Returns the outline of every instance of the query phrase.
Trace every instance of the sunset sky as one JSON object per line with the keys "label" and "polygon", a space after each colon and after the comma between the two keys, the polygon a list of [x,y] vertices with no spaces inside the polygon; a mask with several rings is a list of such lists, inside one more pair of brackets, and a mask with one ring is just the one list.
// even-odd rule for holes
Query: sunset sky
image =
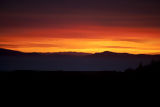
{"label": "sunset sky", "polygon": [[136,54],[160,54],[160,0],[0,0],[0,48],[11,49],[26,52],[64,52],[68,51],[79,52],[87,52],[91,53],[107,51],[120,52],[124,52]]}

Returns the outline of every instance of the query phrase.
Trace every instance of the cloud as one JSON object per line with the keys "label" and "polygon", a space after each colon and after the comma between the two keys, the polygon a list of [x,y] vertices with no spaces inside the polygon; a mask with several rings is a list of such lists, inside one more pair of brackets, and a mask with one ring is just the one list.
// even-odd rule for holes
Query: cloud
{"label": "cloud", "polygon": [[118,41],[123,41],[132,42],[139,43],[143,43],[147,40],[134,39],[115,39]]}
{"label": "cloud", "polygon": [[18,44],[14,45],[8,44],[0,44],[0,47],[15,48],[20,48],[18,47],[23,48],[37,47],[45,47],[43,48],[47,47],[45,48],[56,47],[60,47],[60,45],[50,44],[40,44],[36,43],[38,44],[34,43],[30,43],[26,44]]}
{"label": "cloud", "polygon": [[131,47],[119,46],[103,46],[103,48],[125,48],[130,49],[134,49],[136,47]]}
{"label": "cloud", "polygon": [[5,44],[0,44],[0,47],[8,47],[13,48],[17,47],[17,45]]}
{"label": "cloud", "polygon": [[86,24],[94,25],[109,26],[114,26],[137,27],[160,27],[160,11],[159,0],[139,0],[141,1],[135,0],[86,0],[51,0],[1,0],[0,7],[2,8],[0,11],[1,12],[0,16],[1,18],[0,23],[0,28],[19,28],[23,27],[36,28],[42,27],[40,28],[49,28],[47,27],[53,28],[58,26],[62,27],[64,26],[66,27],[70,25],[77,25],[81,24],[85,25]]}
{"label": "cloud", "polygon": [[55,44],[57,45],[53,44],[28,44],[23,46],[30,47],[59,47],[59,45]]}
{"label": "cloud", "polygon": [[160,50],[160,48],[147,48],[143,47],[145,48],[139,47],[131,47],[119,46],[101,46],[104,48],[117,48],[121,49],[119,48],[124,49],[132,49],[145,50]]}

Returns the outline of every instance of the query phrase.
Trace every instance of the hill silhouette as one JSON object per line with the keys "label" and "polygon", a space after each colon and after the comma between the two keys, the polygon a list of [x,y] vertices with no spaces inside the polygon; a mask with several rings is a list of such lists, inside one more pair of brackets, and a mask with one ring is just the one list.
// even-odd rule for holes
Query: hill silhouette
{"label": "hill silhouette", "polygon": [[20,55],[24,53],[21,52],[12,50],[0,48],[0,55]]}
{"label": "hill silhouette", "polygon": [[94,55],[92,56],[118,56],[122,55],[123,56],[132,55],[134,54],[122,53],[118,53],[107,51],[99,53],[92,54]]}
{"label": "hill silhouette", "polygon": [[53,55],[58,56],[58,55],[61,56],[85,56],[98,57],[113,56],[119,56],[117,57],[124,56],[142,56],[140,57],[151,56],[160,57],[159,53],[158,55],[139,54],[135,54],[123,53],[119,53],[107,51],[97,53],[91,54],[91,53],[75,52],[56,52],[50,53],[52,52],[48,53],[37,53],[39,52],[26,53],[18,51],[8,49],[0,48],[0,55],[7,55],[5,56],[10,55],[43,55],[48,56],[46,55],[51,56],[55,56]]}
{"label": "hill silhouette", "polygon": [[48,53],[37,53],[39,52],[26,53],[18,51],[16,51],[8,49],[0,48],[0,55],[6,56],[11,55],[27,55],[25,56],[29,55],[27,56],[31,55],[29,56],[36,55],[41,56],[39,55],[43,56],[41,55],[48,56],[81,56],[90,55],[90,53],[76,52],[56,52],[50,53],[52,52]]}

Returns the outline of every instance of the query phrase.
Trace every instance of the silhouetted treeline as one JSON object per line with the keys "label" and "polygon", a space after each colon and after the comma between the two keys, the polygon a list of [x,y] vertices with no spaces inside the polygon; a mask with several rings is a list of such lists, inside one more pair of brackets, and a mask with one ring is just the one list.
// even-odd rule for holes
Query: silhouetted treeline
{"label": "silhouetted treeline", "polygon": [[154,60],[148,65],[144,65],[144,67],[142,63],[138,64],[140,65],[135,69],[128,69],[124,71],[126,72],[134,72],[141,73],[154,72],[160,72],[160,61],[154,61]]}

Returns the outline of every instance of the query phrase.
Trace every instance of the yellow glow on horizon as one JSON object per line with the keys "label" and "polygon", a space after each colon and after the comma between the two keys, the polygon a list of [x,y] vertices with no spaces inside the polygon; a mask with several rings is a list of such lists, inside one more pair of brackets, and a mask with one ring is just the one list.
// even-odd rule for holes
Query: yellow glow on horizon
{"label": "yellow glow on horizon", "polygon": [[[58,40],[38,42],[25,42],[13,43],[18,46],[17,47],[13,47],[15,46],[8,48],[11,49],[16,50],[24,52],[66,52],[70,51],[75,52],[82,52],[93,53],[107,51],[118,52],[123,53],[123,52],[127,53],[138,54],[150,54],[154,53],[159,52],[160,48],[159,49],[160,45],[156,46],[152,44],[148,43],[143,44],[139,43],[130,42],[126,41],[113,41],[95,40],[77,39],[64,39],[62,40]],[[8,47],[4,47],[2,48],[6,48]],[[60,45],[57,45],[58,44]]]}

